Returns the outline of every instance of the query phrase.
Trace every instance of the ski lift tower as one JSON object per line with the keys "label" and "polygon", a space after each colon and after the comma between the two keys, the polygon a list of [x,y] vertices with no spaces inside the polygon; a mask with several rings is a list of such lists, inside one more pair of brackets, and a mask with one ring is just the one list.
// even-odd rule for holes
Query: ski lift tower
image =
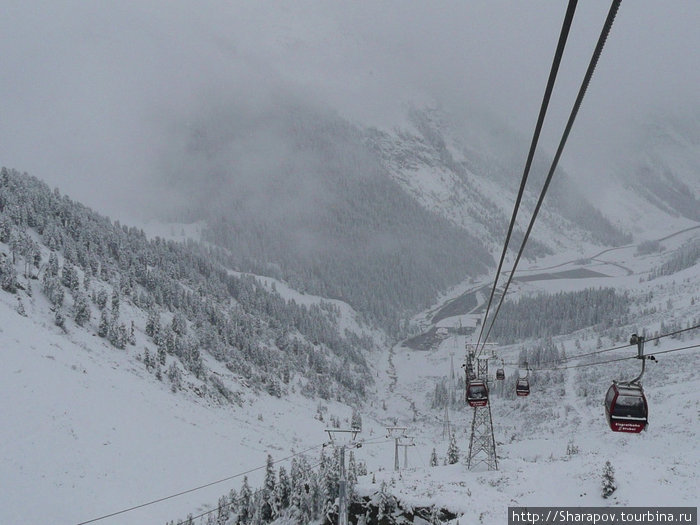
{"label": "ski lift tower", "polygon": [[[445,404],[443,420],[443,439],[450,440],[452,434],[451,429],[451,425],[449,417],[449,407],[455,398],[455,378],[453,356],[454,358],[454,352],[450,352],[450,367],[447,394],[447,398]],[[456,343],[456,337],[455,339],[455,345]]]}
{"label": "ski lift tower", "polygon": [[398,446],[405,448],[404,449],[404,468],[407,468],[407,453],[408,447],[416,446],[413,436],[403,436],[399,439]]}
{"label": "ski lift tower", "polygon": [[[486,464],[488,470],[498,470],[496,450],[491,411],[491,395],[488,403],[484,406],[474,406],[467,465],[470,470],[481,463]],[[470,380],[470,366],[475,379],[482,380],[488,386],[488,358],[477,358],[473,346],[467,345],[467,387]]]}
{"label": "ski lift tower", "polygon": [[407,427],[391,426],[393,427],[387,427],[387,438],[393,438],[395,442],[394,466],[394,470],[397,471],[399,470],[399,456],[398,449],[401,439],[406,437]]}
{"label": "ski lift tower", "polygon": [[359,448],[362,444],[356,441],[357,434],[362,430],[355,428],[347,429],[333,428],[331,429],[326,429],[331,442],[340,452],[339,506],[338,511],[338,525],[348,525],[347,482],[345,468],[345,448]]}

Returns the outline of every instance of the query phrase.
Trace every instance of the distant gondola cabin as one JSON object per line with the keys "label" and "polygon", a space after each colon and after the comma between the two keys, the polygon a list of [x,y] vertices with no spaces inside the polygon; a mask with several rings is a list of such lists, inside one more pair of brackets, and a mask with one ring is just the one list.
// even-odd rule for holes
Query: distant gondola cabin
{"label": "distant gondola cabin", "polygon": [[529,380],[526,378],[519,378],[516,384],[516,392],[517,396],[522,396],[520,397],[528,396],[530,392]]}

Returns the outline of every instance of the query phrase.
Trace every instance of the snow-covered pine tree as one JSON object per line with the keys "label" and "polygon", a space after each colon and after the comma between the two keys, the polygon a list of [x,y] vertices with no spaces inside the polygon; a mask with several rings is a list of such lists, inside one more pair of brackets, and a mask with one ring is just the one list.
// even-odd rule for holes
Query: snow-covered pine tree
{"label": "snow-covered pine tree", "polygon": [[106,309],[102,309],[100,315],[100,319],[98,327],[98,333],[97,331],[98,336],[104,338],[108,336],[110,329],[110,323],[108,318]]}
{"label": "snow-covered pine tree", "polygon": [[237,525],[248,525],[252,517],[251,509],[253,502],[252,493],[249,485],[247,476],[244,477],[238,500],[238,508]]}
{"label": "snow-covered pine tree", "polygon": [[614,476],[614,469],[610,461],[606,461],[603,472],[602,477],[602,497],[606,499],[614,493],[617,488]]}
{"label": "snow-covered pine tree", "polygon": [[446,460],[447,464],[455,464],[459,462],[460,455],[460,451],[456,443],[456,440],[454,436],[451,436],[449,446],[447,451]]}
{"label": "snow-covered pine tree", "polygon": [[129,334],[128,338],[128,342],[131,346],[135,346],[136,342],[134,321],[132,320],[130,324]]}
{"label": "snow-covered pine tree", "polygon": [[352,413],[351,422],[351,428],[362,429],[362,418],[359,412],[356,408],[354,408]]}
{"label": "snow-covered pine tree", "polygon": [[290,506],[290,501],[291,489],[290,480],[284,467],[280,465],[276,487],[276,504],[277,502],[276,516],[280,515],[282,511]]}
{"label": "snow-covered pine tree", "polygon": [[380,490],[377,495],[377,507],[378,511],[377,518],[378,524],[385,525],[390,525],[394,523],[394,519],[393,514],[396,509],[396,499],[388,491],[386,482],[382,481],[380,488]]}
{"label": "snow-covered pine tree", "polygon": [[18,314],[24,317],[27,317],[26,311],[24,305],[20,296],[18,294],[17,299],[17,303],[16,310]]}
{"label": "snow-covered pine tree", "polygon": [[17,273],[14,265],[10,257],[6,257],[0,268],[0,287],[4,290],[10,293],[15,293],[18,286]]}
{"label": "snow-covered pine tree", "polygon": [[54,320],[55,325],[62,329],[62,331],[66,332],[65,322],[65,318],[60,308],[58,308],[55,313]]}
{"label": "snow-covered pine tree", "polygon": [[175,362],[172,362],[168,368],[166,373],[168,377],[171,382],[171,390],[174,392],[178,391],[181,387],[181,373]]}
{"label": "snow-covered pine tree", "polygon": [[82,327],[85,323],[89,322],[91,315],[90,307],[86,296],[82,292],[77,292],[74,299],[73,310],[73,318],[77,325]]}
{"label": "snow-covered pine tree", "polygon": [[444,522],[440,519],[440,511],[438,507],[434,506],[431,508],[430,519],[430,525],[440,525]]}
{"label": "snow-covered pine tree", "polygon": [[59,279],[57,277],[46,271],[42,279],[42,290],[48,299],[54,309],[59,308],[62,306],[64,299],[64,292]]}
{"label": "snow-covered pine tree", "polygon": [[120,298],[118,290],[115,288],[112,293],[111,303],[112,309],[112,317],[115,321],[119,319],[120,309]]}
{"label": "snow-covered pine tree", "polygon": [[218,503],[218,507],[215,524],[218,525],[225,525],[229,518],[230,514],[230,506],[228,496],[224,495],[219,498]]}
{"label": "snow-covered pine tree", "polygon": [[355,458],[354,452],[352,450],[349,452],[349,456],[347,472],[347,486],[348,500],[351,501],[355,499],[356,495],[355,488],[357,483],[358,477],[358,473],[357,464]]}
{"label": "snow-covered pine tree", "polygon": [[268,453],[266,463],[266,472],[261,495],[261,503],[260,518],[266,523],[272,521],[274,515],[275,483],[275,478],[274,465],[272,456]]}
{"label": "snow-covered pine tree", "polygon": [[101,311],[105,310],[107,303],[108,299],[108,295],[105,289],[101,288],[98,292],[96,298],[96,304]]}

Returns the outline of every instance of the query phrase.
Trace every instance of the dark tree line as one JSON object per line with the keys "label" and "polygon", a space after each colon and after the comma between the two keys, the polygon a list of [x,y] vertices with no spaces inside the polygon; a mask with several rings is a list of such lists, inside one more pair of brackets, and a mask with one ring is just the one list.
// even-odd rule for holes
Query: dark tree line
{"label": "dark tree line", "polygon": [[[611,288],[589,288],[580,291],[551,294],[541,294],[530,297],[525,296],[515,301],[504,302],[492,331],[493,338],[504,344],[510,344],[529,338],[537,338],[567,334],[583,328],[592,327],[603,329],[626,324],[631,300],[627,291],[620,293]],[[490,325],[492,316],[486,321]]]}
{"label": "dark tree line", "polygon": [[662,276],[671,275],[687,268],[694,267],[700,260],[700,238],[695,240],[678,248],[665,263],[653,269],[648,279],[653,279]]}

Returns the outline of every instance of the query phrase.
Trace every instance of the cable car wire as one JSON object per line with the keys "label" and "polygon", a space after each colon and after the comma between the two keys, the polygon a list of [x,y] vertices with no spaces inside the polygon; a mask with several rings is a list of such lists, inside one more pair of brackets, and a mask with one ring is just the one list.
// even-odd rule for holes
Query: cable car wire
{"label": "cable car wire", "polygon": [[[606,349],[593,351],[593,352],[568,356],[560,360],[559,364],[583,357],[595,355],[636,345],[628,344],[618,346]],[[655,341],[664,338],[700,328],[700,324],[698,324],[687,328],[645,339],[645,342]]]}
{"label": "cable car wire", "polygon": [[[613,347],[581,354],[569,355],[559,360],[556,364],[560,364],[584,357],[600,354],[629,347],[634,345],[628,343]],[[651,341],[659,340],[664,338],[669,337],[693,330],[700,329],[700,324],[687,327],[686,328],[652,337],[646,338],[645,341],[647,343]],[[521,366],[517,363],[503,363],[508,366]]]}
{"label": "cable car wire", "polygon": [[[578,368],[582,368],[590,366],[594,366],[627,360],[634,359],[639,359],[636,355],[634,356],[628,356],[599,362],[579,364],[560,367],[555,366],[551,367],[544,367],[532,369],[535,371],[554,371]],[[657,352],[653,352],[647,355],[652,356],[696,348],[700,348],[700,344],[696,344],[683,347],[676,348]]]}
{"label": "cable car wire", "polygon": [[[160,498],[134,506],[78,523],[77,525],[84,525],[122,514],[157,503],[171,499],[208,487],[233,479],[246,475],[259,470],[265,469],[267,465],[263,465],[249,470],[196,487],[174,494]],[[327,443],[324,442],[297,453],[292,454],[283,458],[273,461],[272,464],[274,464],[285,461],[323,446]]]}
{"label": "cable car wire", "polygon": [[601,54],[619,7],[621,0],[613,0],[605,22],[574,104],[546,179],[518,253],[495,312],[483,341],[481,350],[477,352],[477,356],[482,352],[488,339],[515,273],[516,269],[521,258],[538,214],[541,207],[574,122]]}
{"label": "cable car wire", "polygon": [[484,327],[492,302],[507,250],[514,227],[524,191],[547,110],[570,29],[577,4],[577,0],[569,0],[569,2],[563,23],[542,102],[521,181],[504,244],[493,285],[490,294],[476,347],[477,349],[482,336]]}

